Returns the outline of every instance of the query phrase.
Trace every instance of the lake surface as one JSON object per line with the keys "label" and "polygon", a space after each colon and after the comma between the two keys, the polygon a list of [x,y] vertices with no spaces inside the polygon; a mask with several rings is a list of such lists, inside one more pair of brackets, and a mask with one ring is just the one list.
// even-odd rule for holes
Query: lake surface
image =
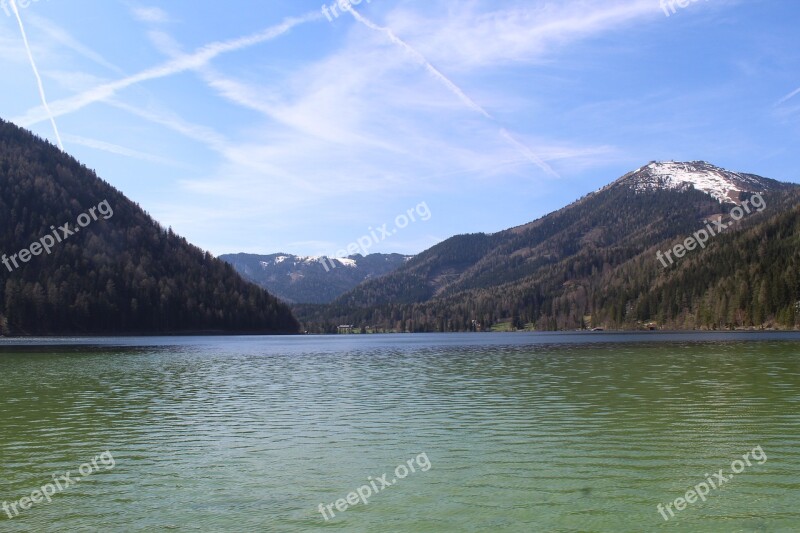
{"label": "lake surface", "polygon": [[[0,503],[18,505],[0,513],[0,531],[224,531],[485,532],[800,531],[800,334],[540,334],[385,335],[384,336],[71,339],[2,340],[0,347]],[[20,508],[20,499],[57,480],[63,486],[49,498]],[[674,502],[702,482],[710,490],[703,500]],[[727,481],[712,490],[708,482],[721,470]]]}

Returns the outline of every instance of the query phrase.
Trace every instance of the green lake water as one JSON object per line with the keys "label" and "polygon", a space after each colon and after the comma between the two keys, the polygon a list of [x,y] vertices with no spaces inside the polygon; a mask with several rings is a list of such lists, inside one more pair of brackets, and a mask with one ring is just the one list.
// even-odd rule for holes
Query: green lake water
{"label": "green lake water", "polygon": [[[800,531],[800,334],[527,334],[522,333],[313,337],[222,337],[5,340],[0,345],[0,502],[17,507],[0,512],[0,532],[73,531],[164,531],[611,532],[675,531],[766,532]],[[722,469],[728,481],[678,511],[674,500]],[[19,501],[71,471],[71,484],[38,503]],[[369,486],[368,503],[347,504],[348,494]],[[666,521],[656,505],[673,505]]]}

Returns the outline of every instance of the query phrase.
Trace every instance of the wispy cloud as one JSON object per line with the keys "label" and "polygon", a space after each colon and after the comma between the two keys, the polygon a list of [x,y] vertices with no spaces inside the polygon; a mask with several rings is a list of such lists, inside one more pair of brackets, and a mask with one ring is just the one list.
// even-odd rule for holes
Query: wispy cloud
{"label": "wispy cloud", "polygon": [[387,23],[395,30],[413,38],[418,48],[430,59],[447,65],[448,69],[459,71],[469,71],[479,68],[495,68],[500,65],[542,63],[548,61],[553,53],[575,42],[620,29],[634,23],[648,19],[664,20],[657,0],[581,0],[557,2],[524,2],[512,3],[512,7],[498,7],[494,2],[488,10],[485,2],[462,2],[442,16],[432,17],[407,9],[397,9],[390,13]]}
{"label": "wispy cloud", "polygon": [[[496,120],[487,111],[468,96],[465,92],[431,64],[426,58],[411,46],[400,38],[388,27],[382,27],[370,21],[360,14],[351,5],[350,12],[354,18],[371,29],[383,33],[395,44],[399,46],[406,52],[413,57],[416,62],[422,66],[470,109],[490,120]],[[553,169],[530,149],[514,138],[504,127],[500,132],[502,137],[523,155],[550,176],[560,177]]]}
{"label": "wispy cloud", "polygon": [[39,92],[44,110],[51,122],[59,148],[63,151],[63,144],[53,115],[48,104],[44,89],[44,87],[31,51],[23,23],[15,0],[9,0],[12,9],[16,17],[22,37],[30,62],[33,71],[37,81]]}
{"label": "wispy cloud", "polygon": [[169,22],[170,18],[166,11],[158,7],[149,7],[138,6],[130,8],[135,18],[140,21],[150,23],[155,23],[159,24]]}
{"label": "wispy cloud", "polygon": [[34,13],[30,12],[26,14],[30,24],[41,31],[41,34],[62,46],[69,49],[103,67],[119,74],[124,74],[122,69],[105,59],[102,55],[81,43],[61,27],[46,19]]}
{"label": "wispy cloud", "polygon": [[227,139],[212,128],[188,122],[177,116],[172,112],[166,109],[152,110],[137,107],[113,98],[104,102],[107,104],[132,114],[140,118],[167,128],[185,137],[193,140],[220,154],[225,154],[232,147]]}
{"label": "wispy cloud", "polygon": [[187,165],[169,159],[135,150],[104,141],[73,135],[65,135],[64,139],[69,143],[71,143],[99,150],[118,155],[171,166],[180,167],[186,167]]}
{"label": "wispy cloud", "polygon": [[316,11],[301,17],[286,18],[282,23],[249,36],[222,42],[215,42],[202,47],[192,54],[185,55],[139,73],[114,82],[104,84],[76,96],[54,102],[52,106],[53,111],[37,109],[30,110],[23,116],[12,120],[19,124],[28,127],[54,115],[59,116],[77,111],[93,103],[105,100],[120,91],[134,85],[147,81],[170,76],[205,65],[220,55],[245,49],[268,41],[283,35],[298,25],[319,19],[322,15]]}

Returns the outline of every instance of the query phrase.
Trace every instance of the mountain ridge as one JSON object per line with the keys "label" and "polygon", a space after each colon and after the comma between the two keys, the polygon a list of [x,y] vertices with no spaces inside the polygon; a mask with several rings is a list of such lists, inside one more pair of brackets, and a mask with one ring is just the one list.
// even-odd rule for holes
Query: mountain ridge
{"label": "mountain ridge", "polygon": [[[446,240],[417,255],[400,269],[378,280],[365,282],[326,308],[295,308],[308,327],[327,330],[335,320],[358,324],[363,319],[397,331],[459,331],[469,329],[473,320],[486,324],[515,319],[543,330],[582,327],[585,316],[598,317],[597,309],[604,309],[605,322],[589,319],[594,326],[631,326],[624,321],[626,308],[600,302],[588,302],[588,291],[599,292],[598,281],[606,274],[636,263],[637,275],[657,283],[663,274],[655,266],[655,251],[703,227],[703,222],[724,218],[748,193],[761,192],[772,211],[750,215],[742,224],[742,229],[775,217],[783,209],[795,209],[799,186],[754,175],[728,171],[704,162],[650,163],[617,179],[597,191],[532,222],[491,234],[459,235]],[[581,286],[586,293],[570,315],[552,308],[553,301],[570,293],[571,286]],[[685,170],[691,167],[696,175],[687,177]],[[725,239],[717,238],[710,246],[716,246]],[[637,306],[637,298],[630,298],[629,305]]]}

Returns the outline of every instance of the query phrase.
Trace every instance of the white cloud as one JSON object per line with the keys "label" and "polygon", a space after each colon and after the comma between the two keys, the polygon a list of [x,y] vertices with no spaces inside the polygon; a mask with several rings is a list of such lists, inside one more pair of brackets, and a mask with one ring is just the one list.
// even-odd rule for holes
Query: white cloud
{"label": "white cloud", "polygon": [[146,7],[138,6],[136,7],[132,7],[131,10],[135,18],[140,21],[150,23],[155,23],[159,24],[169,22],[170,18],[166,11],[158,7]]}
{"label": "white cloud", "polygon": [[663,16],[656,0],[578,0],[565,2],[548,2],[533,4],[520,3],[511,8],[486,10],[480,8],[489,4],[474,2],[454,3],[444,14],[432,17],[414,11],[399,9],[389,14],[386,23],[408,39],[431,60],[453,69],[468,71],[480,68],[494,68],[504,64],[546,62],[555,51],[576,41],[619,29],[642,19]]}

